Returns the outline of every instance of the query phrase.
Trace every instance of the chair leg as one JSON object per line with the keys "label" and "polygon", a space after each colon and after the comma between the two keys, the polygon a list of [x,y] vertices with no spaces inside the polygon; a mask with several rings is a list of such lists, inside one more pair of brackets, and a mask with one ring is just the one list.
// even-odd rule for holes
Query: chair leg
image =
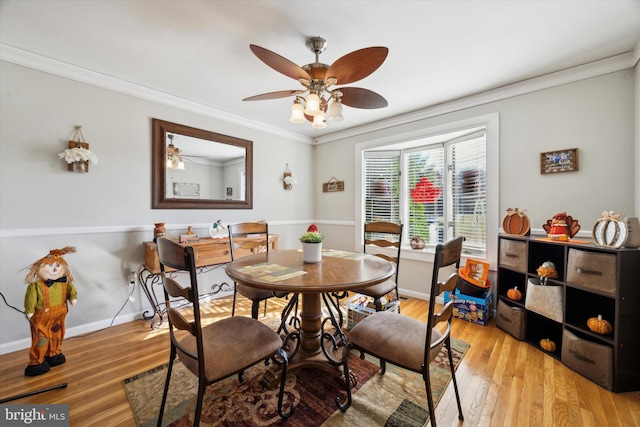
{"label": "chair leg", "polygon": [[259,315],[260,301],[261,300],[254,300],[252,303],[252,310],[251,312],[252,318],[257,320]]}
{"label": "chair leg", "polygon": [[288,365],[288,357],[284,349],[280,348],[278,351],[278,354],[282,360],[281,379],[279,391],[278,402],[278,412],[280,416],[284,419],[288,418],[292,415],[295,408],[295,406],[293,403],[288,413],[283,411],[283,402],[285,390],[286,380]]}
{"label": "chair leg", "polygon": [[381,311],[383,311],[383,309],[381,301],[381,297],[376,297],[378,298],[374,298],[374,303],[376,311],[376,312]]}
{"label": "chair leg", "polygon": [[157,427],[161,427],[162,423],[163,415],[165,407],[171,376],[175,356],[172,348],[172,352],[168,366],[164,389],[160,408],[157,423]]}
{"label": "chair leg", "polygon": [[232,301],[232,318],[235,314],[236,303],[237,289],[237,285],[234,281],[233,303]]}
{"label": "chair leg", "polygon": [[458,407],[459,417],[458,415],[459,420],[463,420],[464,418],[462,411],[460,398],[456,379],[455,372],[450,343],[450,339],[445,340],[445,345],[447,348],[448,355],[453,384]]}
{"label": "chair leg", "polygon": [[423,377],[425,382],[425,386],[428,403],[428,407],[431,424],[431,427],[436,427],[435,409],[431,387],[429,371],[429,367],[428,365],[424,368],[426,372],[423,372]]}
{"label": "chair leg", "polygon": [[206,381],[204,378],[200,378],[199,381],[197,401],[194,415],[194,419],[193,426],[200,426],[200,421],[203,404],[203,400],[204,394],[206,387]]}

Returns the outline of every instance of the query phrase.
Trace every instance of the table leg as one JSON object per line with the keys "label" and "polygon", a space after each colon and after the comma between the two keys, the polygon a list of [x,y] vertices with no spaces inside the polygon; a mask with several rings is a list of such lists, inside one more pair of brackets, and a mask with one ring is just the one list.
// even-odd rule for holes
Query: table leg
{"label": "table leg", "polygon": [[[305,368],[317,369],[333,376],[343,387],[345,384],[343,369],[341,362],[343,347],[336,348],[333,340],[323,336],[322,326],[323,322],[323,316],[321,302],[321,294],[317,293],[302,294],[301,325],[299,333],[300,342],[298,350],[289,362],[288,372],[293,372]],[[265,382],[270,388],[278,386],[280,379],[280,371],[279,367],[272,367],[265,375]],[[351,383],[356,385],[357,379],[351,374]],[[330,360],[325,351],[334,361]]]}
{"label": "table leg", "polygon": [[[138,274],[138,281],[149,301],[153,310],[153,314],[149,314],[148,310],[143,313],[143,320],[152,320],[151,325],[151,329],[158,329],[163,324],[164,320],[163,316],[164,312],[154,290],[154,285],[158,284],[162,284],[162,279],[161,274],[153,274],[144,266]],[[153,318],[158,317],[157,321]]]}

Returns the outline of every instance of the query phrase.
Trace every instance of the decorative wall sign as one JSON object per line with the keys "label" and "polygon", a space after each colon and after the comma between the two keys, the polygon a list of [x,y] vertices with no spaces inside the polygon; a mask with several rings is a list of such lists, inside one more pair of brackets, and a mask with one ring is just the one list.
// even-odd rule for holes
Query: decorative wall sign
{"label": "decorative wall sign", "polygon": [[334,177],[332,177],[327,183],[323,183],[323,192],[331,192],[344,191],[344,181],[339,181]]}
{"label": "decorative wall sign", "polygon": [[197,183],[174,182],[173,189],[174,196],[191,197],[199,197],[200,193],[200,185]]}
{"label": "decorative wall sign", "polygon": [[577,148],[572,149],[567,149],[548,152],[544,152],[540,154],[540,174],[549,174],[565,172],[579,171],[578,152]]}

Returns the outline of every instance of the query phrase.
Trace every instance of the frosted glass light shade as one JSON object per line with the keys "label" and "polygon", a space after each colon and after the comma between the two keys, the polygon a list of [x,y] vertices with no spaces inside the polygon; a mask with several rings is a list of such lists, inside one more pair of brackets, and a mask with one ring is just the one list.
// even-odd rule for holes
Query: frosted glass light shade
{"label": "frosted glass light shade", "polygon": [[306,99],[306,106],[303,112],[308,115],[315,116],[323,112],[320,108],[320,99],[318,95],[311,93]]}
{"label": "frosted glass light shade", "polygon": [[324,112],[320,112],[320,114],[314,116],[314,119],[312,123],[312,126],[317,129],[322,129],[326,127],[327,125]]}
{"label": "frosted glass light shade", "polygon": [[342,109],[342,105],[339,101],[335,100],[334,100],[329,108],[329,112],[328,119],[330,121],[341,121],[343,120]]}
{"label": "frosted glass light shade", "polygon": [[290,122],[295,123],[302,123],[306,120],[304,114],[304,108],[300,102],[298,101],[297,101],[292,105],[291,110]]}

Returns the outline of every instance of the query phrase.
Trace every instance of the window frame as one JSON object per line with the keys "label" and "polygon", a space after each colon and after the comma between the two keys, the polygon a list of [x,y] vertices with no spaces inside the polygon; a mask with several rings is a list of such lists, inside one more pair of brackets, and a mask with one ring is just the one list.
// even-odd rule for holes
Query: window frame
{"label": "window frame", "polygon": [[[362,249],[363,227],[365,216],[365,208],[364,175],[365,167],[364,152],[372,150],[388,151],[393,150],[405,152],[414,147],[427,145],[423,140],[432,140],[437,143],[436,139],[445,134],[467,131],[475,128],[484,127],[486,138],[486,185],[487,193],[486,200],[487,204],[486,233],[486,253],[485,257],[467,254],[466,256],[485,260],[494,264],[496,260],[499,216],[499,117],[498,112],[486,115],[442,124],[363,142],[355,145],[356,164],[355,171],[355,227],[355,247]],[[402,258],[431,261],[431,256],[434,252],[434,247],[428,247],[423,250],[411,250],[406,234],[403,238],[403,245]],[[406,187],[407,176],[401,176],[401,186]],[[402,199],[408,197],[401,194]],[[408,227],[404,228],[408,233]]]}

